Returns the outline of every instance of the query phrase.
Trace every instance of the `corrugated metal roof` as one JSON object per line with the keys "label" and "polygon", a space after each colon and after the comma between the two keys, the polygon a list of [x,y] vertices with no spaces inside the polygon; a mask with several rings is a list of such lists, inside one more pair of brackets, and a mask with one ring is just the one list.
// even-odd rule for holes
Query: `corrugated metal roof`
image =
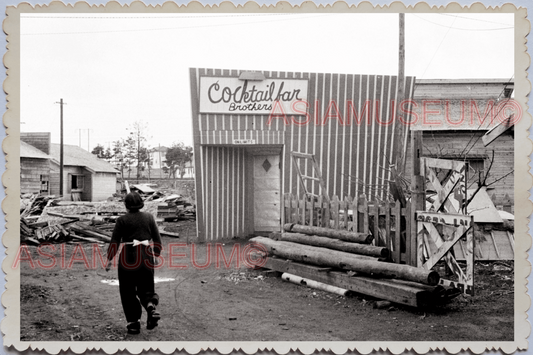
{"label": "corrugated metal roof", "polygon": [[[96,157],[96,156],[85,150],[77,146],[71,145],[64,145],[64,165],[73,166],[82,166],[96,172],[100,172],[117,173],[118,171],[109,163]],[[51,155],[56,162],[59,162],[60,158],[60,144],[51,144]]]}
{"label": "corrugated metal roof", "polygon": [[23,158],[30,158],[47,159],[51,159],[51,156],[36,148],[31,145],[26,143],[22,141],[20,141],[20,157]]}

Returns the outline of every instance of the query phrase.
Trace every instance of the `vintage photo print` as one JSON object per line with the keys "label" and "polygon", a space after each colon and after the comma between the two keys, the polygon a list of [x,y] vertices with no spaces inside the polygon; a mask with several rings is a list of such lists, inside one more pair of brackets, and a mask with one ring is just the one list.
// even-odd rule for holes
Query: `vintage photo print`
{"label": "vintage photo print", "polygon": [[526,8],[512,3],[434,6],[424,3],[377,6],[370,3],[221,3],[205,6],[198,2],[64,3],[55,1],[47,4],[20,3],[7,6],[3,26],[8,47],[4,57],[6,102],[4,151],[6,156],[4,213],[6,217],[2,270],[5,274],[3,344],[13,352],[39,348],[47,352],[96,350],[104,352],[156,350],[197,352],[207,348],[221,352],[273,350],[277,352],[354,351],[428,352],[436,348],[447,352],[526,351],[531,328],[526,315],[531,302],[527,290],[531,177],[528,163],[531,152],[527,39],[531,27]]}

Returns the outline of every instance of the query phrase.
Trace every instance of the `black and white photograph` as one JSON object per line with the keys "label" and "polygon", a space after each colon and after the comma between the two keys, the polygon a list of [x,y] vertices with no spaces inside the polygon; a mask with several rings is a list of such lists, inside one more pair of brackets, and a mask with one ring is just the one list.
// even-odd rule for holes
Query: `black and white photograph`
{"label": "black and white photograph", "polygon": [[148,350],[201,349],[204,343],[218,349],[259,349],[263,346],[300,349],[414,350],[427,353],[433,344],[454,354],[462,350],[510,352],[527,349],[530,330],[526,312],[530,302],[525,286],[530,269],[527,252],[531,243],[527,225],[531,213],[529,159],[530,154],[527,69],[530,64],[525,45],[530,26],[526,8],[511,4],[432,7],[420,3],[415,9],[398,2],[387,9],[342,2],[290,7],[289,3],[222,4],[204,7],[199,3],[50,3],[40,7],[32,3],[7,5],[4,28],[7,37],[5,93],[8,108],[5,114],[7,167],[4,176],[7,229],[3,270],[7,275],[4,319],[18,326],[10,332],[3,321],[4,345],[20,350],[36,345],[48,351],[63,349]]}

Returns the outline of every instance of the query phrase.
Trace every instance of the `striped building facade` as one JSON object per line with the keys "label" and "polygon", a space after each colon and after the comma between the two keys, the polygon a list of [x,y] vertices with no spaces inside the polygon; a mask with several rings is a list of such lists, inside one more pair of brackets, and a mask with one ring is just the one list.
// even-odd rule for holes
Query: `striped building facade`
{"label": "striped building facade", "polygon": [[[281,198],[284,193],[302,195],[304,191],[294,164],[291,159],[291,152],[312,154],[318,163],[324,182],[326,191],[320,191],[318,182],[309,181],[307,187],[310,193],[354,197],[364,193],[368,196],[384,197],[389,175],[389,163],[394,161],[399,147],[404,150],[408,130],[395,118],[398,88],[397,77],[391,76],[277,72],[261,72],[256,80],[238,80],[244,72],[233,70],[194,69],[190,69],[196,179],[198,239],[204,241],[246,236],[251,233],[280,230]],[[259,103],[274,91],[274,83],[277,91],[294,85],[292,105],[279,106],[272,104],[268,113],[221,109],[205,105],[205,101],[220,102],[255,97]],[[302,175],[313,176],[312,163],[307,160],[298,162]],[[405,97],[411,99],[414,86],[414,78],[408,77],[405,81]],[[399,115],[405,121],[409,121],[410,101],[406,100]],[[253,91],[261,85],[270,89]],[[246,90],[250,95],[241,95]]]}

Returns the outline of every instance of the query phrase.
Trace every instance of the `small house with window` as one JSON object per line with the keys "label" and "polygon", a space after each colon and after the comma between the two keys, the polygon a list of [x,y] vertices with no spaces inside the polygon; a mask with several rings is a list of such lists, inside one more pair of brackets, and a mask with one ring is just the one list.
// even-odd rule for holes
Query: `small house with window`
{"label": "small house with window", "polygon": [[[112,196],[116,191],[117,175],[118,171],[109,163],[98,158],[89,152],[77,146],[65,144],[63,158],[63,196],[65,200],[84,201],[102,201]],[[50,133],[30,133],[26,132],[21,134],[21,193],[38,193],[60,196],[60,144],[54,144],[50,142]]]}
{"label": "small house with window", "polygon": [[[77,146],[71,145],[64,145],[63,190],[63,195],[74,201],[100,201],[105,200],[110,197],[116,192],[117,170],[109,163],[98,158],[89,152]],[[51,155],[54,159],[52,160],[51,171],[52,189],[51,194],[59,195],[59,174],[60,144],[51,144]]]}

